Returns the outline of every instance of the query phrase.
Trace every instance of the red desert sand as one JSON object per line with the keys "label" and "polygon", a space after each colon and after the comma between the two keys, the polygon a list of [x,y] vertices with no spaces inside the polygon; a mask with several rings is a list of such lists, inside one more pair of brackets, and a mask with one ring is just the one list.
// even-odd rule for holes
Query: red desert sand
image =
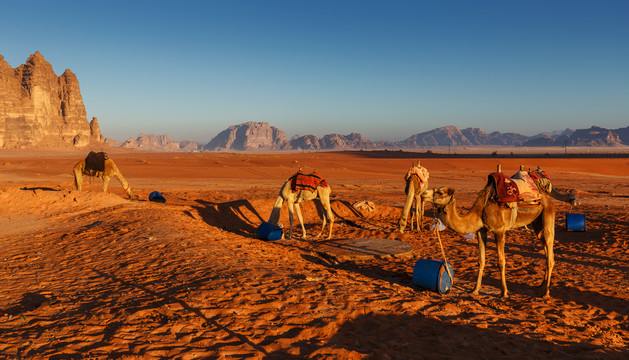
{"label": "red desert sand", "polygon": [[[75,190],[71,169],[87,152],[2,150],[0,158],[0,357],[37,359],[102,358],[145,359],[489,359],[629,359],[629,217],[629,160],[625,158],[504,158],[464,159],[414,158],[402,152],[339,152],[262,154],[204,153],[151,153],[111,150],[109,154],[134,189],[135,199],[127,200],[119,183],[112,179],[107,193],[102,193],[102,180],[87,178],[81,193]],[[526,227],[508,232],[506,251],[509,299],[500,299],[500,280],[495,243],[489,241],[483,286],[478,296],[468,294],[477,279],[477,241],[445,229],[441,234],[445,253],[454,270],[454,287],[444,295],[417,287],[412,281],[413,268],[418,259],[443,259],[434,230],[432,206],[428,203],[423,231],[395,232],[404,201],[404,174],[417,159],[430,171],[429,187],[448,186],[456,189],[458,207],[465,212],[498,164],[508,176],[520,168],[543,167],[559,190],[575,189],[580,204],[573,208],[557,201],[555,259],[550,298],[539,298],[537,288],[544,276],[545,258],[541,242]],[[314,202],[304,204],[303,211],[308,237],[303,239],[296,219],[293,240],[263,241],[256,238],[256,228],[268,218],[282,183],[301,167],[306,173],[316,170],[332,186],[331,205],[336,218],[332,240],[313,238],[322,225]],[[381,239],[399,240],[412,246],[412,251],[398,256],[346,257],[334,254],[334,240]],[[586,215],[586,232],[565,231],[565,219],[568,212]],[[149,193],[161,191],[167,203],[148,202]],[[354,202],[372,201],[374,211],[355,209]],[[287,208],[283,209],[279,222],[288,224]]]}

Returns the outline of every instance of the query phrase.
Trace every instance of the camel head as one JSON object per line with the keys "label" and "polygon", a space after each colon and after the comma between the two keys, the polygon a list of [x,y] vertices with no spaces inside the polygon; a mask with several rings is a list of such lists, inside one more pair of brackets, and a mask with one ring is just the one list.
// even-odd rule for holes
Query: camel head
{"label": "camel head", "polygon": [[568,201],[571,206],[577,206],[576,195],[575,191],[570,191],[568,192],[569,196],[569,201]]}
{"label": "camel head", "polygon": [[441,187],[433,190],[432,201],[434,203],[437,205],[445,205],[450,202],[454,194],[455,190],[448,187]]}

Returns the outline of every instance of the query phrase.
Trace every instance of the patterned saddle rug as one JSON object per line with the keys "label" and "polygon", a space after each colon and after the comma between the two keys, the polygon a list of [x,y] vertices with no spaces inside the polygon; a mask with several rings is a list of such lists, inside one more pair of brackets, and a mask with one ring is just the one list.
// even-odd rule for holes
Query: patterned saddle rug
{"label": "patterned saddle rug", "polygon": [[537,169],[528,173],[531,178],[540,190],[549,195],[552,191],[552,185],[549,176],[543,170],[538,167]]}
{"label": "patterned saddle rug", "polygon": [[315,192],[318,186],[328,187],[327,181],[320,176],[320,175],[315,172],[308,174],[304,174],[300,169],[296,174],[291,177],[291,188],[292,192],[296,192],[302,190],[307,190]]}
{"label": "patterned saddle rug", "polygon": [[509,207],[513,207],[517,205],[517,203],[527,203],[530,205],[536,204],[540,200],[541,196],[537,187],[526,171],[519,171],[511,177],[507,177],[504,173],[500,172],[491,173],[488,177],[488,185],[494,186],[496,193],[495,201],[502,205]]}
{"label": "patterned saddle rug", "polygon": [[98,172],[104,172],[105,166],[105,160],[109,159],[108,153],[102,152],[95,152],[91,151],[85,159],[85,164],[84,173],[88,175],[92,175],[92,176]]}

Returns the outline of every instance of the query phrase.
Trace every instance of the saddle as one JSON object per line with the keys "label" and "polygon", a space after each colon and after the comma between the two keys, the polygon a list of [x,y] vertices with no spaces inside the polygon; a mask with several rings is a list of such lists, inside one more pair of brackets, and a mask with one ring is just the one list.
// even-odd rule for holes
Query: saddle
{"label": "saddle", "polygon": [[428,182],[429,176],[427,169],[422,166],[415,165],[409,169],[404,177],[404,180],[407,181],[412,176],[417,176],[419,179],[420,185],[424,183]]}
{"label": "saddle", "polygon": [[496,191],[495,196],[493,200],[503,207],[508,208],[527,206],[536,206],[540,204],[541,195],[533,179],[524,171],[519,171],[511,177],[507,177],[504,173],[500,172],[491,173],[488,177],[487,185],[492,185]]}
{"label": "saddle", "polygon": [[540,190],[549,195],[552,191],[552,185],[549,177],[546,172],[538,167],[537,169],[528,173],[531,178]]}
{"label": "saddle", "polygon": [[105,160],[109,159],[108,153],[103,152],[95,152],[91,151],[85,159],[85,164],[84,173],[88,175],[94,176],[97,172],[104,172],[105,166]]}
{"label": "saddle", "polygon": [[291,188],[292,192],[296,192],[302,190],[308,190],[314,192],[316,191],[317,187],[321,186],[324,187],[328,187],[326,180],[321,177],[316,171],[310,174],[305,174],[300,170],[290,178],[291,184]]}

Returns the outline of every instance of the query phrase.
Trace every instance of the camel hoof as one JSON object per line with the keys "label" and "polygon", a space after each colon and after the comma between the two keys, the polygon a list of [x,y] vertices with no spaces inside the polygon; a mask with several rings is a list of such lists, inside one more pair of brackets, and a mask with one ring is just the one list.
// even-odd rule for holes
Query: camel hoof
{"label": "camel hoof", "polygon": [[468,293],[475,296],[479,295],[479,290],[477,289],[473,289],[473,290]]}

